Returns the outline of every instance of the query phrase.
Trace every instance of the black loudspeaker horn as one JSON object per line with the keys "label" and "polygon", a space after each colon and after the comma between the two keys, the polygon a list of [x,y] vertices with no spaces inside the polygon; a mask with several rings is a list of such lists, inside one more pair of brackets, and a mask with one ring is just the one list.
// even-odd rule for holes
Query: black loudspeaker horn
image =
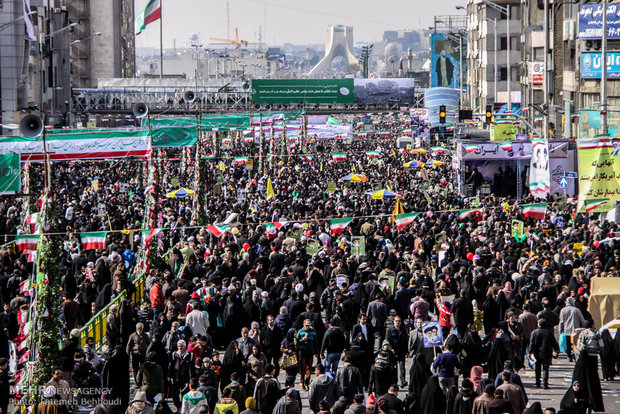
{"label": "black loudspeaker horn", "polygon": [[189,90],[184,93],[184,98],[186,102],[190,103],[194,101],[195,99],[195,95],[194,91],[190,90]]}
{"label": "black loudspeaker horn", "polygon": [[43,131],[43,124],[41,119],[38,115],[30,114],[22,118],[19,125],[21,133],[26,137],[33,138],[41,135]]}
{"label": "black loudspeaker horn", "polygon": [[133,105],[132,109],[133,113],[136,118],[141,118],[145,117],[148,113],[148,106],[144,103],[137,103]]}

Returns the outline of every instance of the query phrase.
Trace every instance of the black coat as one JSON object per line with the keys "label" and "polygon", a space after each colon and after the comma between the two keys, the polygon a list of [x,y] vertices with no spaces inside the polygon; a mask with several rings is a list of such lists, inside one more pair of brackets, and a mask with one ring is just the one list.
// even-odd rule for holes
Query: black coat
{"label": "black coat", "polygon": [[123,348],[119,346],[112,353],[111,357],[105,362],[102,373],[102,387],[110,389],[111,394],[110,399],[120,398],[121,402],[121,411],[124,412],[129,402],[129,390],[130,386],[129,371],[129,357]]}
{"label": "black coat", "polygon": [[452,311],[454,315],[456,325],[465,327],[474,322],[473,306],[471,302],[468,298],[464,297],[458,297],[454,302],[452,306]]}
{"label": "black coat", "polygon": [[264,326],[261,331],[260,336],[260,344],[264,353],[272,355],[279,355],[280,351],[280,345],[283,339],[283,333],[277,325],[274,325],[273,329],[269,328],[268,326]]}
{"label": "black coat", "polygon": [[529,349],[533,354],[537,361],[548,363],[550,363],[553,355],[553,351],[559,352],[559,347],[554,335],[553,329],[543,328],[538,328],[532,332],[531,336]]}
{"label": "black coat", "polygon": [[355,394],[359,394],[363,393],[363,386],[361,373],[358,368],[350,364],[344,364],[338,371],[336,377],[336,381],[338,384],[340,389],[347,400],[352,401]]}

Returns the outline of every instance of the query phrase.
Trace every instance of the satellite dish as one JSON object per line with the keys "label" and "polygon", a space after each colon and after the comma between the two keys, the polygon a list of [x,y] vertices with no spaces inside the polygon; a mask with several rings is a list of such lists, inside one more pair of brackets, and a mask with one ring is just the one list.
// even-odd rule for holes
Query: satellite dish
{"label": "satellite dish", "polygon": [[145,117],[148,113],[148,106],[144,103],[137,103],[133,105],[132,109],[133,113],[136,118],[141,118]]}
{"label": "satellite dish", "polygon": [[184,93],[184,98],[186,102],[190,103],[194,101],[195,99],[195,95],[194,91],[190,90],[189,90]]}
{"label": "satellite dish", "polygon": [[38,115],[30,114],[23,117],[19,125],[21,132],[25,137],[32,138],[40,136],[43,131],[43,124],[41,119]]}

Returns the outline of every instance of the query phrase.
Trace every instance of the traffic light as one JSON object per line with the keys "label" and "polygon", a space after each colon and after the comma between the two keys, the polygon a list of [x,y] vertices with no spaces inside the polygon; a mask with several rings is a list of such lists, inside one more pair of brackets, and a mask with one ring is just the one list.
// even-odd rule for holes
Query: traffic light
{"label": "traffic light", "polygon": [[446,122],[446,106],[444,105],[440,105],[439,110],[439,120],[440,124],[445,124]]}
{"label": "traffic light", "polygon": [[486,123],[489,124],[492,122],[492,105],[487,105],[486,107],[486,111],[485,115]]}

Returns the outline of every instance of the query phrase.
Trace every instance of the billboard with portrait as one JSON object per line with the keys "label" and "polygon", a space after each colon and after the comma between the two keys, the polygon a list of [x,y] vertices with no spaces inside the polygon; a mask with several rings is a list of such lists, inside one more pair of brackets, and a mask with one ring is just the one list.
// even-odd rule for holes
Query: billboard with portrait
{"label": "billboard with portrait", "polygon": [[[461,66],[460,62],[466,60],[466,38],[462,36],[462,49],[463,57],[460,56],[459,41],[455,35],[450,35],[442,33],[433,33],[431,36],[431,69],[430,67],[431,88],[435,87],[460,88],[460,74]],[[463,72],[463,81],[467,80],[467,73]],[[463,67],[463,71],[467,68]]]}
{"label": "billboard with portrait", "polygon": [[356,78],[354,81],[354,99],[356,104],[396,104],[404,106],[413,104],[415,96],[414,93],[415,80],[412,78],[395,78],[391,79],[383,78]]}

